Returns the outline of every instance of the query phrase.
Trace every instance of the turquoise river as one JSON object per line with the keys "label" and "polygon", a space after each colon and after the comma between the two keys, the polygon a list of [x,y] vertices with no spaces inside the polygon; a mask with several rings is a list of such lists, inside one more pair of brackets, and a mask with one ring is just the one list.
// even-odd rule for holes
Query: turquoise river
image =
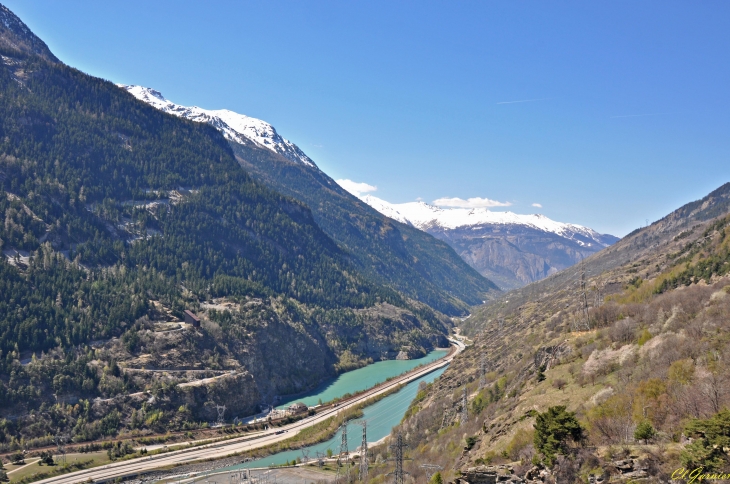
{"label": "turquoise river", "polygon": [[312,406],[338,398],[348,393],[353,394],[370,388],[391,378],[402,374],[418,366],[429,363],[445,356],[448,350],[440,349],[431,352],[422,358],[410,360],[390,360],[380,361],[355,370],[343,373],[336,378],[325,382],[310,392],[292,398],[284,397],[284,402],[277,408],[284,408],[296,402],[303,402],[308,406]]}
{"label": "turquoise river", "polygon": [[[367,420],[367,430],[368,442],[373,443],[389,435],[392,428],[400,422],[410,403],[415,398],[420,382],[430,383],[446,370],[446,366],[423,376],[409,383],[402,389],[363,409],[363,417],[350,421],[348,425],[348,448],[353,451],[360,446],[362,438],[362,428],[358,423],[363,420]],[[291,400],[287,403],[302,401],[308,404],[315,404],[320,398],[324,402],[340,396],[369,388],[389,378],[403,373],[419,365],[433,361],[445,355],[446,350],[437,350],[418,360],[394,361],[383,361],[343,374],[332,382],[320,388],[319,392]],[[216,470],[216,473],[236,470],[250,467],[252,468],[283,464],[303,456],[302,449],[281,452],[250,462]],[[336,453],[341,441],[341,431],[338,431],[331,439],[305,448],[311,458],[315,457],[317,452],[326,453],[328,448]]]}

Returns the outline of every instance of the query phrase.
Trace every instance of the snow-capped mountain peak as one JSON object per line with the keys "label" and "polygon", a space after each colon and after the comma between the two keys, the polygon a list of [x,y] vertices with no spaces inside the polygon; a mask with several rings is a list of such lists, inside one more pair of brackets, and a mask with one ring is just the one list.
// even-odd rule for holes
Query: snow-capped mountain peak
{"label": "snow-capped mountain peak", "polygon": [[591,229],[580,225],[560,222],[555,221],[541,214],[519,214],[509,211],[492,211],[486,208],[452,208],[444,209],[421,201],[395,204],[390,203],[371,195],[364,195],[362,200],[381,213],[399,222],[408,224],[425,231],[465,229],[470,228],[474,230],[478,230],[486,226],[520,226],[540,231],[553,233],[562,237],[573,240],[581,246],[590,247],[595,244],[602,248],[611,244],[613,240],[607,244],[602,235]]}
{"label": "snow-capped mountain peak", "polygon": [[147,103],[164,112],[198,122],[202,122],[210,124],[222,132],[227,139],[245,145],[252,143],[256,146],[270,150],[283,156],[292,162],[299,163],[312,167],[316,167],[315,163],[298,147],[293,143],[280,136],[272,125],[264,121],[225,109],[215,110],[208,110],[196,106],[188,107],[176,104],[166,99],[159,91],[142,86],[117,84],[118,86],[126,90],[140,100]]}
{"label": "snow-capped mountain peak", "polygon": [[554,221],[542,214],[519,214],[508,211],[492,211],[486,208],[442,208],[421,201],[395,204],[370,195],[353,194],[382,214],[399,222],[410,225],[446,242],[469,264],[504,289],[520,287],[553,274],[616,242],[617,238],[611,235],[599,233],[589,228],[579,225]]}

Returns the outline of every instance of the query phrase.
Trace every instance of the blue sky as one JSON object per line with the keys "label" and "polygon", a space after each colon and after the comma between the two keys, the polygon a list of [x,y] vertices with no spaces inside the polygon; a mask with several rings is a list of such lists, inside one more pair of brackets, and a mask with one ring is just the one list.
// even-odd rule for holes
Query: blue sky
{"label": "blue sky", "polygon": [[91,74],[117,82],[146,85],[160,90],[168,99],[181,104],[230,109],[271,122],[281,134],[299,145],[329,175],[377,186],[374,195],[392,202],[480,197],[512,204],[507,209],[520,213],[539,212],[557,220],[582,224],[621,236],[730,180],[730,2],[623,1],[602,2],[290,1],[136,1],[112,2],[32,0],[0,0],[22,18],[64,62]]}

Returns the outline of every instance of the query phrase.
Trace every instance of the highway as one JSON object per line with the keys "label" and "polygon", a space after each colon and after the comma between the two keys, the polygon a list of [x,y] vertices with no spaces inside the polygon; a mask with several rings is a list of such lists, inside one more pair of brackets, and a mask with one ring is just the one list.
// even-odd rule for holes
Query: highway
{"label": "highway", "polygon": [[291,424],[238,438],[191,448],[173,451],[153,456],[137,458],[45,479],[37,482],[44,484],[73,484],[93,480],[94,482],[103,481],[140,474],[164,467],[192,463],[198,461],[224,457],[265,446],[277,442],[291,438],[303,429],[323,421],[372,397],[386,392],[404,383],[408,383],[450,363],[457,354],[464,350],[465,346],[459,339],[449,339],[456,349],[443,358],[394,378],[342,403],[338,406],[323,410],[315,415]]}

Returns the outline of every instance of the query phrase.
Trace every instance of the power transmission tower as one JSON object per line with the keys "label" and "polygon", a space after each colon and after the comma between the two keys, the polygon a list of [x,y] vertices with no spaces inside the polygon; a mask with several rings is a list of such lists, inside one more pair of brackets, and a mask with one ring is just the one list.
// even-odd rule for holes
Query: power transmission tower
{"label": "power transmission tower", "polygon": [[317,464],[320,468],[321,467],[324,465],[324,459],[326,454],[323,452],[316,451]]}
{"label": "power transmission tower", "polygon": [[480,371],[479,388],[480,389],[484,388],[486,385],[486,366],[484,358],[484,355],[481,355],[480,367]]}
{"label": "power transmission tower", "polygon": [[586,330],[590,329],[589,321],[588,308],[587,294],[586,290],[585,271],[585,267],[583,262],[581,262],[581,275],[580,286],[581,308],[581,316],[583,320],[583,324]]}
{"label": "power transmission tower", "polygon": [[302,461],[304,464],[308,463],[309,459],[309,455],[310,453],[309,449],[303,449],[301,450],[302,454]]}
{"label": "power transmission tower", "polygon": [[447,418],[447,406],[444,402],[443,409],[443,413],[442,422],[440,428],[441,429],[443,429],[445,426]]}
{"label": "power transmission tower", "polygon": [[439,465],[431,464],[423,464],[419,467],[426,469],[427,481],[430,481],[434,474],[439,471],[444,469],[443,468],[443,467]]}
{"label": "power transmission tower", "polygon": [[66,449],[65,445],[68,437],[58,434],[54,439],[57,446],[57,450],[64,464],[66,464]]}
{"label": "power transmission tower", "polygon": [[462,426],[468,422],[468,412],[467,389],[465,384],[464,388],[462,400],[461,422]]}
{"label": "power transmission tower", "polygon": [[340,477],[340,473],[341,459],[344,454],[345,461],[345,466],[346,478],[349,483],[349,455],[347,433],[347,421],[343,421],[343,423],[341,426],[341,442],[337,462],[337,469],[336,482],[338,482]]}
{"label": "power transmission tower", "polygon": [[400,430],[397,435],[395,443],[391,444],[390,448],[394,449],[395,456],[393,460],[395,461],[395,470],[387,475],[394,475],[394,484],[405,484],[405,474],[409,474],[403,470],[403,448],[409,446],[403,442],[403,438]]}
{"label": "power transmission tower", "polygon": [[604,301],[604,291],[607,281],[604,281],[602,276],[599,276],[596,285],[596,298],[595,307],[599,307],[603,305]]}
{"label": "power transmission tower", "polygon": [[360,449],[359,479],[362,483],[367,481],[369,461],[368,454],[367,429],[367,421],[364,420],[359,423],[363,428],[362,433],[362,441]]}
{"label": "power transmission tower", "polygon": [[224,405],[216,405],[217,415],[218,413],[217,424],[220,426],[224,425],[224,415],[226,410],[226,406]]}

